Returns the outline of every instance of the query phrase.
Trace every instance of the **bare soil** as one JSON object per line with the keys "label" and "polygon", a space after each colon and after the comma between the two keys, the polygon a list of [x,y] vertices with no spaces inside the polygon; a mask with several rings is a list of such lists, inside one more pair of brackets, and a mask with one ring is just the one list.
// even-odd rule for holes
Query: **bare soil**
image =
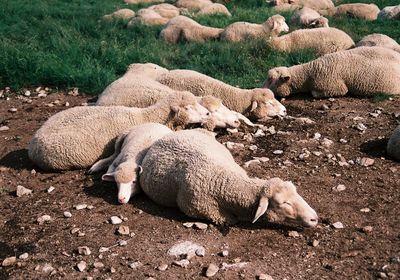
{"label": "bare soil", "polygon": [[[248,262],[243,268],[219,271],[213,279],[255,279],[259,273],[266,273],[277,279],[351,279],[400,278],[400,164],[386,157],[385,147],[389,136],[399,122],[400,98],[378,102],[367,99],[344,98],[332,100],[316,100],[300,97],[283,101],[290,116],[311,118],[316,124],[301,124],[292,119],[272,120],[263,124],[269,127],[273,125],[277,133],[250,139],[245,135],[256,130],[246,127],[233,134],[221,130],[217,140],[243,143],[246,147],[234,149],[233,154],[238,163],[243,164],[254,156],[270,158],[266,163],[249,165],[248,174],[262,178],[277,176],[295,182],[299,192],[319,214],[320,222],[317,228],[305,229],[291,225],[278,225],[259,220],[256,224],[244,223],[229,228],[210,225],[206,231],[183,227],[184,222],[193,221],[175,209],[164,208],[155,204],[143,194],[133,197],[128,205],[117,204],[115,185],[101,181],[100,174],[91,177],[82,170],[54,173],[43,172],[32,164],[27,155],[27,146],[34,132],[52,115],[65,108],[65,101],[75,106],[88,101],[88,97],[54,93],[44,98],[31,97],[31,104],[12,94],[9,100],[0,100],[0,126],[6,125],[11,129],[0,132],[0,262],[7,257],[29,253],[28,260],[17,259],[16,265],[0,268],[0,279],[45,279],[49,278],[82,279],[89,277],[96,279],[145,279],[150,276],[159,279],[202,279],[208,264]],[[184,240],[193,241],[207,248],[205,256],[192,258],[187,268],[170,265],[176,259],[165,254],[173,244]],[[129,237],[116,234],[117,226],[107,222],[113,214],[128,218],[121,224],[128,226],[133,235]],[[30,196],[16,197],[15,191],[18,184],[34,191]],[[115,246],[105,253],[99,253],[99,248],[117,244],[120,239],[127,240],[127,246]],[[313,140],[315,132],[334,142],[328,149],[320,140]],[[374,165],[366,167],[356,162],[363,157],[374,159]],[[45,214],[52,216],[52,222],[39,225],[36,219]],[[92,253],[83,257],[77,253],[78,246],[88,246]],[[43,267],[47,262],[55,269],[51,276],[43,272]],[[84,272],[79,272],[76,266],[83,259],[89,266]],[[74,206],[83,203],[94,206],[93,209],[75,210]],[[135,270],[128,266],[138,260],[144,265]],[[367,128],[364,133],[353,127],[362,122]],[[155,269],[161,263],[169,264],[166,272]],[[340,221],[345,227],[337,230],[331,225]],[[340,192],[333,190],[341,183],[347,188]],[[289,237],[289,230],[299,232],[299,237]],[[94,262],[103,262],[104,268],[93,268]],[[63,216],[63,211],[70,211],[73,217],[68,219]],[[340,166],[341,157],[350,162],[347,166]],[[369,115],[377,109],[383,112],[376,117]],[[230,254],[225,257],[218,255],[225,248]],[[82,236],[70,231],[78,227]],[[48,104],[56,100],[61,101],[50,108]],[[366,226],[372,226],[371,233],[362,229]],[[249,145],[257,145],[257,151],[250,150]],[[56,189],[50,193],[46,191],[51,185]],[[282,150],[284,154],[273,154],[274,150]],[[9,108],[18,108],[16,113],[9,112]],[[359,211],[367,207],[370,212]]]}

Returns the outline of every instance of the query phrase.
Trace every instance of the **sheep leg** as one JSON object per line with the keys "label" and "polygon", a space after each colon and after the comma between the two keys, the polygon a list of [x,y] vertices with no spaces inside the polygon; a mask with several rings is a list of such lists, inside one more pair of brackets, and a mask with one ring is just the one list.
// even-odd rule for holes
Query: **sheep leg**
{"label": "sheep leg", "polygon": [[344,96],[347,94],[348,90],[347,86],[345,85],[344,81],[340,81],[338,80],[336,84],[322,87],[316,87],[312,92],[312,96],[316,98],[336,97]]}

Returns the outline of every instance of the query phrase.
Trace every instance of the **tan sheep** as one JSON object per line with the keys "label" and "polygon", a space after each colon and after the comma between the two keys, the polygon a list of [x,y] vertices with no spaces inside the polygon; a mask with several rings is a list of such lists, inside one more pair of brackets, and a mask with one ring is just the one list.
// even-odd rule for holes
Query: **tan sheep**
{"label": "tan sheep", "polygon": [[212,39],[218,38],[223,30],[224,29],[204,26],[189,18],[185,16],[177,16],[169,21],[164,28],[160,33],[160,38],[170,43],[177,43],[178,41],[199,42],[203,42]]}
{"label": "tan sheep", "polygon": [[128,28],[132,27],[139,24],[141,25],[152,26],[164,25],[171,19],[163,17],[158,13],[154,10],[150,9],[142,9],[140,10],[139,10],[136,17],[135,17],[127,24]]}
{"label": "tan sheep", "polygon": [[125,3],[130,4],[134,4],[149,3],[158,3],[166,1],[164,0],[124,0]]}
{"label": "tan sheep", "polygon": [[323,17],[316,11],[310,8],[306,7],[305,7],[300,10],[295,12],[292,17],[291,19],[291,23],[297,25],[308,28],[310,27],[314,28],[319,27],[329,27],[328,20],[327,18]]}
{"label": "tan sheep", "polygon": [[317,55],[322,55],[348,49],[354,47],[354,42],[351,37],[341,30],[334,28],[315,28],[313,29],[300,29],[279,37],[272,37],[269,42],[271,47],[284,52],[291,52],[302,49],[311,49],[315,51]]}
{"label": "tan sheep", "polygon": [[290,4],[287,3],[283,4],[276,6],[273,7],[274,11],[278,13],[285,12],[293,12],[302,9],[302,6],[294,4]]}
{"label": "tan sheep", "polygon": [[209,0],[179,0],[174,4],[178,7],[181,8],[185,8],[189,10],[190,11],[198,11],[205,7],[213,4],[213,2]]}
{"label": "tan sheep", "polygon": [[320,13],[324,15],[335,16],[349,16],[354,18],[358,18],[372,21],[377,19],[380,9],[375,4],[353,3],[351,4],[343,4],[325,11],[320,11]]}
{"label": "tan sheep", "polygon": [[181,14],[182,9],[178,8],[175,6],[171,4],[164,3],[162,4],[154,5],[147,8],[148,9],[153,10],[159,14],[161,16],[165,18],[169,18],[169,19],[173,18]]}
{"label": "tan sheep", "polygon": [[228,16],[229,18],[231,15],[231,14],[227,8],[223,5],[218,3],[214,3],[212,4],[204,7],[196,14],[199,15],[215,15],[215,14]]}
{"label": "tan sheep", "polygon": [[400,5],[396,5],[398,6],[388,6],[384,8],[379,12],[378,17],[380,19],[400,19]]}
{"label": "tan sheep", "polygon": [[274,5],[279,7],[279,6],[287,4],[291,5],[295,5],[295,7],[307,7],[311,8],[315,10],[324,10],[333,8],[334,6],[333,2],[330,0],[274,0],[272,1]]}
{"label": "tan sheep", "polygon": [[382,34],[372,34],[366,36],[356,44],[356,47],[360,47],[364,46],[371,47],[377,46],[392,49],[400,53],[400,45],[393,39],[386,35]]}
{"label": "tan sheep", "polygon": [[387,146],[387,154],[395,159],[400,160],[400,124],[394,131],[389,140]]}
{"label": "tan sheep", "polygon": [[274,15],[267,19],[267,21],[262,24],[257,24],[245,22],[236,22],[228,26],[221,34],[220,39],[227,41],[236,42],[250,39],[263,38],[267,39],[270,37],[278,36],[282,32],[288,32],[289,28],[285,22],[285,18],[280,15]]}
{"label": "tan sheep", "polygon": [[338,97],[350,94],[357,96],[369,96],[381,93],[392,94],[400,94],[400,85],[398,82],[400,79],[400,54],[390,49],[378,47],[361,47],[350,50],[342,51],[325,55],[311,62],[290,67],[280,67],[274,68],[268,71],[268,77],[264,86],[270,88],[273,92],[279,96],[288,96],[296,93],[309,92],[316,98]]}
{"label": "tan sheep", "polygon": [[109,21],[116,19],[119,19],[128,20],[134,17],[135,16],[135,12],[133,10],[129,9],[120,9],[110,14],[103,16],[103,19]]}

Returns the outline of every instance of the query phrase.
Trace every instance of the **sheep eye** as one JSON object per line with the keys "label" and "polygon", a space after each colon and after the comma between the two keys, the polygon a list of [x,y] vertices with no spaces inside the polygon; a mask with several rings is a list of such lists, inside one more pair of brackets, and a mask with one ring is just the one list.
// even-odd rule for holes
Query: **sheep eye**
{"label": "sheep eye", "polygon": [[207,112],[206,115],[209,116],[210,114],[210,112]]}

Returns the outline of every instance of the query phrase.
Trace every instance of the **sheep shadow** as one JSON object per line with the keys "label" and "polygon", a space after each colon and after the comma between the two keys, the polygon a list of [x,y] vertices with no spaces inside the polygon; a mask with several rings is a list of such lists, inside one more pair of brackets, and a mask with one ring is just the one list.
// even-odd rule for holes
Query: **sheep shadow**
{"label": "sheep shadow", "polygon": [[27,169],[28,170],[34,168],[34,164],[32,162],[29,158],[27,149],[19,149],[21,150],[16,150],[10,152],[0,159],[0,166],[2,166],[10,168],[17,170]]}
{"label": "sheep shadow", "polygon": [[389,139],[385,138],[386,139],[376,139],[368,141],[360,145],[360,151],[372,157],[378,158],[387,156],[386,147]]}

